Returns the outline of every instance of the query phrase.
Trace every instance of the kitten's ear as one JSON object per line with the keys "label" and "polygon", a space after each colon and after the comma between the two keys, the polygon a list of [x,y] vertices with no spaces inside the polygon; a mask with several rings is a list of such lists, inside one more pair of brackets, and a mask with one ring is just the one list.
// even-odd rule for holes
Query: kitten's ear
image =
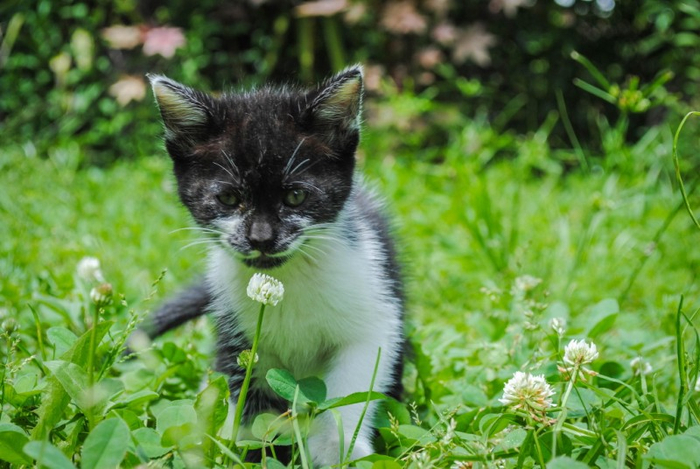
{"label": "kitten's ear", "polygon": [[166,142],[179,142],[183,144],[190,144],[202,138],[213,127],[212,110],[214,106],[212,98],[203,93],[185,86],[164,76],[148,74],[156,100],[162,116],[166,131]]}
{"label": "kitten's ear", "polygon": [[363,71],[361,65],[355,65],[344,70],[322,84],[318,89],[311,93],[312,100],[308,110],[314,126],[330,127],[347,131],[359,131],[363,94]]}

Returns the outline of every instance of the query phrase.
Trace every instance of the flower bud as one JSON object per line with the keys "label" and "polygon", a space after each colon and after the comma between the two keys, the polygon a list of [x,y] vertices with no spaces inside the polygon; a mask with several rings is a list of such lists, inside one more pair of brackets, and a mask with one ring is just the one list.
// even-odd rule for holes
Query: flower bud
{"label": "flower bud", "polygon": [[251,363],[251,358],[253,358],[253,363],[257,363],[259,359],[258,355],[256,352],[255,357],[251,357],[252,353],[253,352],[249,349],[243,351],[238,355],[237,360],[238,365],[243,368],[247,368]]}
{"label": "flower bud", "polygon": [[101,283],[101,284],[91,289],[90,293],[90,297],[94,304],[99,307],[103,307],[108,305],[112,303],[113,290],[112,285],[108,283]]}

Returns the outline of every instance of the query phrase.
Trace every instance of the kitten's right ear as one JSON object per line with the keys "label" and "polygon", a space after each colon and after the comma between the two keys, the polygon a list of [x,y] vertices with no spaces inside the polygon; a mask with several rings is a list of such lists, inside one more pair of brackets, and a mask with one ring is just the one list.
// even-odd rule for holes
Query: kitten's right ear
{"label": "kitten's right ear", "polygon": [[164,122],[166,133],[166,142],[180,142],[184,144],[190,144],[197,141],[210,129],[212,116],[211,111],[213,105],[212,100],[208,95],[185,86],[166,77],[159,75],[147,74],[152,86],[153,91]]}

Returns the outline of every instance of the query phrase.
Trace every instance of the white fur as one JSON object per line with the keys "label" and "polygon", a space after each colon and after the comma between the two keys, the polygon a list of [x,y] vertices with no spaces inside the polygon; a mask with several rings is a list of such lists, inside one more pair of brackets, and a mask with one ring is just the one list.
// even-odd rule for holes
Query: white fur
{"label": "white fur", "polygon": [[[269,368],[284,368],[300,379],[309,376],[319,376],[326,382],[329,398],[343,396],[356,392],[369,390],[377,353],[381,347],[381,358],[374,387],[376,391],[386,391],[391,383],[392,365],[400,352],[402,330],[399,300],[392,295],[391,283],[381,265],[385,255],[376,234],[350,203],[341,213],[340,220],[325,233],[326,238],[309,240],[308,256],[298,251],[284,266],[266,272],[284,283],[285,297],[278,305],[266,307],[255,373],[262,381]],[[216,315],[227,315],[234,311],[248,339],[253,339],[260,305],[247,297],[245,288],[255,271],[231,256],[224,247],[216,246],[210,250],[208,280],[215,297],[214,310]],[[339,463],[339,440],[336,425],[330,414],[325,413],[314,424],[309,441],[310,451],[316,464],[326,465]],[[373,420],[374,406],[369,407],[351,458],[362,457],[372,453],[370,424]],[[345,452],[357,425],[363,404],[339,408],[342,417]],[[352,243],[344,239],[339,228],[345,217],[353,217],[357,240]]]}

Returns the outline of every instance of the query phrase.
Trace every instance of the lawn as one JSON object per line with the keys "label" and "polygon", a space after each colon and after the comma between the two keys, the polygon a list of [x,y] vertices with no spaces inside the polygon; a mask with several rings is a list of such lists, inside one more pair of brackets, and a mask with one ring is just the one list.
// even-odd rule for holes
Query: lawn
{"label": "lawn", "polygon": [[[444,141],[429,148],[400,141],[400,129],[387,125],[367,126],[359,157],[361,170],[387,200],[387,209],[394,219],[408,287],[408,330],[412,347],[404,380],[407,391],[402,403],[390,402],[380,424],[376,456],[357,467],[573,467],[588,465],[603,467],[697,467],[700,463],[700,409],[697,404],[698,335],[691,323],[699,306],[697,229],[686,211],[676,181],[672,159],[673,127],[654,127],[636,142],[626,143],[609,128],[599,153],[549,148],[546,128],[523,137],[499,132],[480,119],[453,126]],[[44,156],[29,145],[0,146],[0,313],[2,317],[2,376],[0,432],[0,467],[38,464],[43,467],[224,467],[236,461],[239,454],[229,448],[224,379],[209,372],[212,342],[210,324],[205,318],[160,338],[136,359],[126,361],[121,354],[126,337],[148,312],[202,271],[204,249],[187,229],[192,222],[177,200],[170,162],[163,150],[153,155],[126,155],[108,167],[84,166],[82,148],[63,143]],[[544,408],[502,402],[505,384],[519,371],[543,378],[554,393]],[[86,257],[97,258],[114,294],[111,304],[92,300],[89,292],[99,281],[79,275],[78,264]],[[565,347],[573,338],[595,344],[597,354],[574,364],[564,362]],[[273,417],[262,416],[253,431],[258,440],[250,446],[269,445],[277,424]],[[331,407],[319,395],[298,406],[292,421],[304,423],[304,415]],[[301,448],[305,438],[281,434],[275,442]]]}

